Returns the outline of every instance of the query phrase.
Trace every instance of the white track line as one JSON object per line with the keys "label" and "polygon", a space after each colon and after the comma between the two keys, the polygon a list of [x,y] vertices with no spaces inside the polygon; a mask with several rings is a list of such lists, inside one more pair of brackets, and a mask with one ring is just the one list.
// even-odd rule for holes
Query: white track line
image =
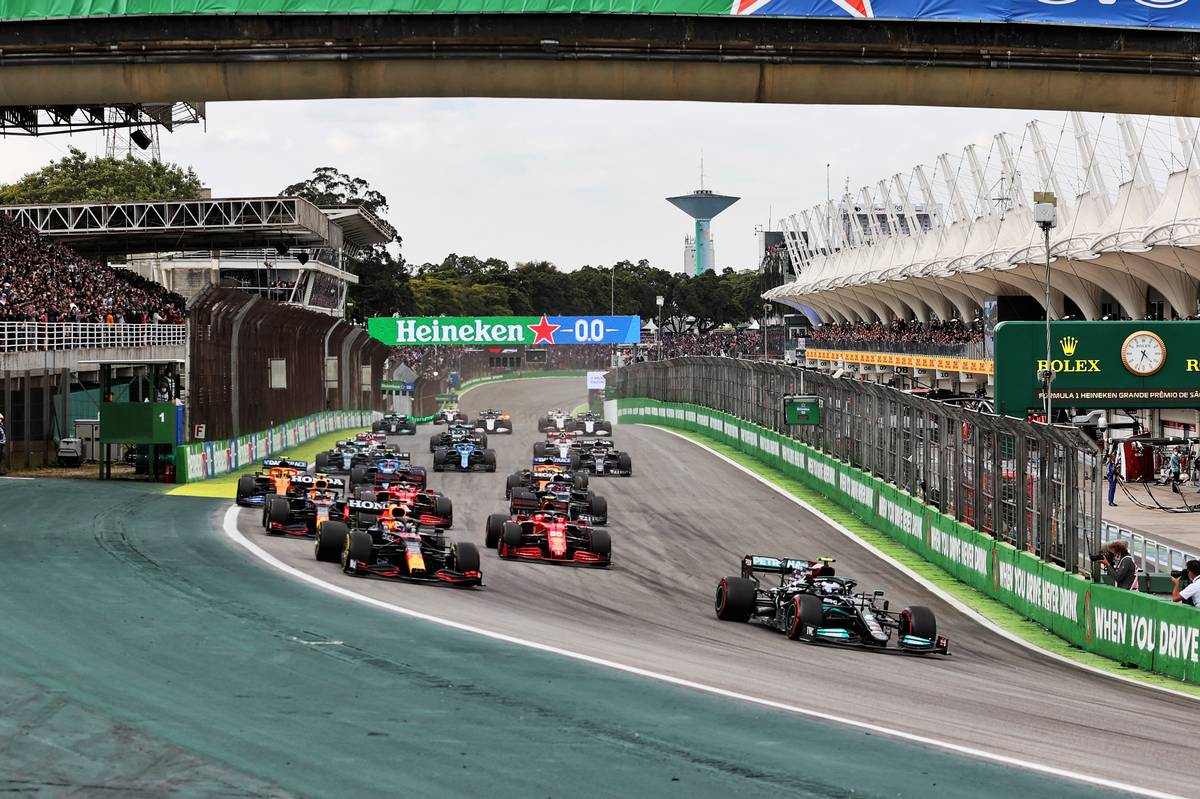
{"label": "white track line", "polygon": [[232,504],[223,516],[223,531],[228,538],[270,566],[294,578],[329,592],[379,609],[492,639],[693,690],[838,724],[860,730],[947,751],[977,759],[1152,799],[1186,799],[1179,796],[1082,773],[1045,765],[818,711],[737,692],[505,634],[435,616],[353,591],[297,569],[283,562],[243,535],[237,526],[239,507]]}
{"label": "white track line", "polygon": [[869,552],[910,578],[974,621],[991,631],[1030,650],[1060,662],[1096,675],[1193,701],[1200,701],[1200,696],[1164,686],[1156,685],[1080,662],[1043,648],[1000,626],[934,583],[861,538],[851,530],[777,484],[719,452],[673,429],[653,424],[643,424],[689,442],[746,474],[808,511],[826,524],[857,543]]}

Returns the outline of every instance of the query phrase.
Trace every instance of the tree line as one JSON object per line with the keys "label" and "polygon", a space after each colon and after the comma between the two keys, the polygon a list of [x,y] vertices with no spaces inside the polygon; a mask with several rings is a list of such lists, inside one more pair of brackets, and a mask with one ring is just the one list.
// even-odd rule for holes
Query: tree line
{"label": "tree line", "polygon": [[[637,315],[644,319],[659,319],[656,297],[663,296],[662,320],[668,329],[706,331],[723,323],[740,323],[762,316],[760,295],[767,285],[757,270],[710,272],[695,277],[654,267],[646,260],[619,262],[612,266],[587,266],[567,272],[544,260],[510,264],[500,259],[450,254],[439,263],[408,264],[402,255],[402,238],[396,234],[391,240],[356,254],[349,265],[361,281],[349,288],[348,314],[357,319],[398,314],[405,316],[562,315]],[[197,198],[202,190],[201,180],[191,168],[130,157],[115,159],[92,157],[73,147],[65,157],[0,188],[0,203],[92,202]],[[307,178],[283,188],[280,196],[300,196],[321,207],[358,206],[385,220],[388,213],[388,199],[365,180],[328,167],[319,167]]]}

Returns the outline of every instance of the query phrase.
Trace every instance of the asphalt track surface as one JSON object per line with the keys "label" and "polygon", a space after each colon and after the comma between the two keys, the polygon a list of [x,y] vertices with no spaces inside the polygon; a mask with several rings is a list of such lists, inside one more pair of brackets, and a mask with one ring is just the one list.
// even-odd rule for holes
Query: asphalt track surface
{"label": "asphalt track surface", "polygon": [[[638,677],[390,613],[332,595],[267,566],[222,534],[229,502],[163,495],[157,487],[84,482],[0,480],[0,784],[0,791],[37,796],[462,796],[867,797],[1094,797],[1106,791]],[[484,552],[485,588],[471,591],[352,578],[312,560],[310,542],[267,538],[250,509],[237,516],[248,540],[323,581],[434,615],[745,693],[1182,795],[1195,758],[1192,703],[1083,673],[1015,647],[966,620],[749,477],[674,436],[648,428],[618,428],[618,443],[633,453],[636,478],[595,482],[609,498],[616,565],[606,571],[506,562]],[[749,551],[835,555],[839,567],[900,597],[934,606],[957,655],[935,660],[808,646],[756,627],[718,623],[711,615],[711,586]],[[456,535],[481,541],[484,516],[501,509],[504,469],[527,461],[537,413],[551,406],[574,407],[582,398],[581,379],[497,383],[467,394],[467,408],[501,404],[515,412],[519,434],[493,438],[504,468],[498,473],[433,477],[456,501]],[[410,448],[427,461],[427,435]]]}
{"label": "asphalt track surface", "polygon": [[[1194,727],[1197,708],[1194,702],[1090,674],[1022,648],[979,626],[827,525],[742,472],[669,433],[642,426],[618,426],[615,436],[619,447],[632,453],[635,477],[593,479],[592,489],[608,497],[614,566],[608,571],[505,561],[485,549],[482,567],[486,588],[474,593],[350,577],[312,559],[311,545],[264,536],[255,511],[242,511],[239,528],[283,562],[355,591],[449,619],[682,678],[1049,765],[1173,793],[1179,791],[1179,777],[1194,768],[1200,749],[1184,731]],[[940,631],[951,638],[951,658],[929,658],[801,644],[753,624],[718,623],[712,612],[713,589],[720,576],[736,573],[745,553],[836,558],[839,573],[857,577],[861,589],[883,588],[895,606],[926,605],[936,612]],[[515,435],[488,437],[500,460],[497,474],[430,474],[430,483],[455,501],[455,536],[482,545],[485,516],[505,509],[503,476],[529,462],[537,417],[552,408],[572,409],[585,398],[580,378],[500,382],[475,388],[462,398],[468,415],[484,407],[501,407],[513,413]],[[415,462],[429,464],[427,425],[415,436],[394,439],[412,451]]]}

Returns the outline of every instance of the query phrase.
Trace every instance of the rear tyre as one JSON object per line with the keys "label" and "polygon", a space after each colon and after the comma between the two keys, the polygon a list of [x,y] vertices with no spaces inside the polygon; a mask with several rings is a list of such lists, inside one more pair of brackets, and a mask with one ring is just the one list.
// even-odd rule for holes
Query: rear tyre
{"label": "rear tyre", "polygon": [[584,490],[588,488],[590,477],[587,473],[578,473],[573,476],[574,488],[578,490]]}
{"label": "rear tyre", "polygon": [[314,554],[317,561],[324,562],[338,562],[342,550],[345,545],[345,540],[349,530],[343,522],[328,521],[318,528],[314,545]]}
{"label": "rear tyre", "polygon": [[480,449],[485,449],[488,444],[488,437],[486,433],[479,433],[477,439],[477,444]]}
{"label": "rear tyre", "polygon": [[824,617],[822,603],[819,597],[808,594],[799,594],[794,596],[785,611],[784,624],[784,631],[788,638],[794,640],[813,640],[813,635],[807,632],[808,628],[816,629],[822,626]]}
{"label": "rear tyre", "polygon": [[[286,498],[278,496],[274,496],[271,500],[268,510],[268,522],[272,524],[287,524],[290,516],[290,504]],[[271,533],[271,527],[268,525],[268,533]]]}
{"label": "rear tyre", "polygon": [[632,466],[631,457],[628,453],[620,452],[617,457],[617,468],[630,475],[632,474]]}
{"label": "rear tyre", "polygon": [[538,424],[538,428],[539,432],[544,432],[549,429],[551,425],[548,417],[542,416],[544,417],[539,417]]}
{"label": "rear tyre", "polygon": [[591,515],[603,520],[607,521],[607,504],[606,500],[603,496],[595,495],[591,497],[590,506]]}
{"label": "rear tyre", "polygon": [[369,487],[364,486],[360,486],[354,493],[355,498],[359,500],[370,501],[376,501],[377,497],[376,491]]}
{"label": "rear tyre", "polygon": [[598,430],[602,430],[606,432],[610,435],[612,435],[612,426],[611,422],[605,421],[597,424]]}
{"label": "rear tyre", "polygon": [[479,551],[474,543],[466,542],[457,542],[454,548],[454,555],[455,571],[464,572],[472,571],[479,572],[481,563]]}
{"label": "rear tyre", "polygon": [[433,459],[433,468],[434,472],[439,472],[444,471],[445,462],[448,451],[440,447],[434,450]]}
{"label": "rear tyre", "polygon": [[434,515],[444,518],[449,522],[452,522],[453,512],[452,502],[450,498],[445,496],[438,496],[434,498],[433,509]]}
{"label": "rear tyre", "polygon": [[317,472],[327,472],[329,468],[329,452],[323,452],[317,454],[315,461],[315,467]]}
{"label": "rear tyre", "polygon": [[519,473],[515,473],[508,476],[506,480],[505,498],[510,500],[514,489],[522,485],[523,483],[523,476]]}
{"label": "rear tyre", "polygon": [[488,449],[482,453],[482,462],[488,472],[495,472],[497,467],[496,456],[495,451]]}
{"label": "rear tyre", "polygon": [[590,539],[590,550],[593,554],[604,557],[611,560],[611,536],[606,530],[592,529]]}
{"label": "rear tyre", "polygon": [[717,618],[726,621],[747,622],[752,615],[756,599],[756,587],[753,581],[745,578],[730,576],[722,579],[717,586],[714,603],[714,607]]}
{"label": "rear tyre", "polygon": [[239,503],[253,494],[256,488],[256,483],[255,478],[251,475],[244,475],[238,479],[236,494],[236,499]]}
{"label": "rear tyre", "polygon": [[501,545],[500,552],[503,557],[510,557],[512,551],[520,546],[522,542],[522,529],[520,524],[513,522],[506,522],[503,527],[501,539]]}
{"label": "rear tyre", "polygon": [[357,530],[345,536],[341,559],[343,570],[349,573],[356,573],[357,569],[351,569],[351,560],[357,564],[368,565],[372,562],[373,548],[373,541],[371,535],[365,531]]}
{"label": "rear tyre", "polygon": [[365,482],[367,475],[367,468],[360,466],[356,466],[351,468],[349,475],[349,488],[354,489],[357,485]]}
{"label": "rear tyre", "polygon": [[381,422],[376,422],[372,424],[372,432],[379,432],[384,431],[384,424]]}
{"label": "rear tyre", "polygon": [[902,611],[899,631],[901,635],[911,635],[930,640],[935,640],[937,634],[936,619],[932,610],[922,606],[912,606]]}
{"label": "rear tyre", "polygon": [[579,470],[582,464],[581,458],[578,453],[572,452],[570,455],[570,469],[573,471]]}
{"label": "rear tyre", "polygon": [[440,444],[441,438],[441,433],[436,433],[431,435],[430,440],[429,450],[431,453],[435,453]]}
{"label": "rear tyre", "polygon": [[488,516],[485,525],[485,544],[486,548],[491,549],[496,548],[500,543],[505,525],[510,519],[504,514],[492,514]]}
{"label": "rear tyre", "polygon": [[533,446],[533,457],[537,458],[546,457],[548,456],[548,454],[545,442],[535,442]]}

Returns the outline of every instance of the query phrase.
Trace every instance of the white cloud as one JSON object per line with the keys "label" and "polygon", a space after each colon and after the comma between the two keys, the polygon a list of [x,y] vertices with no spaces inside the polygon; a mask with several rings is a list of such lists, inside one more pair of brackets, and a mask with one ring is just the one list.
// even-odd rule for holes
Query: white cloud
{"label": "white cloud", "polygon": [[[437,261],[450,252],[517,260],[548,259],[565,268],[643,258],[670,270],[682,268],[682,238],[693,229],[690,220],[663,199],[698,187],[700,153],[704,154],[707,187],[743,198],[713,223],[718,265],[746,268],[756,265],[753,227],[824,200],[828,161],[835,195],[848,177],[852,190],[1002,130],[1017,131],[1033,112],[887,107],[839,107],[589,101],[405,99],[208,104],[207,132],[197,126],[162,135],[164,159],[192,165],[217,196],[271,195],[320,166],[332,166],[367,179],[391,201],[390,221],[401,231],[410,262]],[[91,152],[103,151],[102,135],[7,140],[0,145],[0,180],[10,181],[65,153],[69,143]]]}

